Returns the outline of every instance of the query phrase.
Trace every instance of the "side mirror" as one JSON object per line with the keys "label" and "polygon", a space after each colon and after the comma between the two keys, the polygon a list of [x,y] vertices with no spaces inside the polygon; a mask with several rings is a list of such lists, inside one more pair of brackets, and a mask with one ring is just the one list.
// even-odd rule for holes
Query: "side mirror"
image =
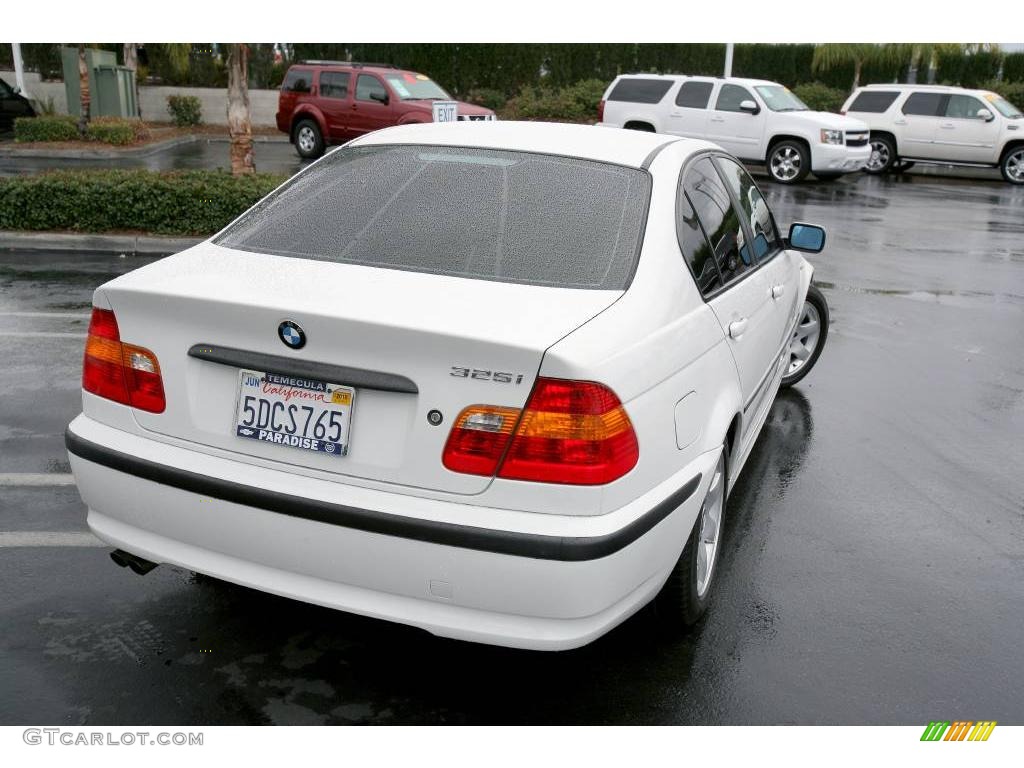
{"label": "side mirror", "polygon": [[760,109],[755,101],[748,99],[742,101],[739,106],[740,111],[755,115],[759,113]]}
{"label": "side mirror", "polygon": [[982,108],[977,111],[976,117],[985,121],[986,122],[990,122],[994,120],[994,115],[988,108]]}
{"label": "side mirror", "polygon": [[388,95],[385,91],[381,90],[374,90],[369,93],[371,99],[379,102],[382,104],[386,105],[389,103],[389,99]]}
{"label": "side mirror", "polygon": [[12,88],[14,94],[21,94],[21,88],[17,85]]}
{"label": "side mirror", "polygon": [[819,253],[824,249],[826,234],[823,228],[813,225],[801,223],[793,223],[790,228],[788,241],[791,248],[810,253]]}

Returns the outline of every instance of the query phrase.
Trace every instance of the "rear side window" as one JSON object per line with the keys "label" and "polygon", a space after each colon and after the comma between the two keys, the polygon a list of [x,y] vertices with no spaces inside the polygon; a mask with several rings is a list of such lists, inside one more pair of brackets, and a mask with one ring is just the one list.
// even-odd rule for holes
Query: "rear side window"
{"label": "rear side window", "polygon": [[329,98],[344,99],[348,98],[349,85],[351,77],[350,73],[342,72],[321,72],[319,82],[319,92],[321,96]]}
{"label": "rear side window", "polygon": [[937,93],[913,92],[903,105],[902,109],[903,113],[908,115],[937,116],[941,114],[942,101],[946,98],[945,94]]}
{"label": "rear side window", "polygon": [[723,285],[721,275],[713,258],[711,249],[704,234],[692,204],[684,190],[680,190],[677,200],[677,231],[680,248],[688,264],[700,291],[705,296],[715,291]]}
{"label": "rear side window", "polygon": [[638,257],[650,193],[650,176],[644,170],[572,158],[476,148],[406,145],[355,147],[335,151],[265,199],[215,240],[218,245],[254,252],[468,278],[572,288],[622,290],[628,286]]}
{"label": "rear side window", "polygon": [[899,94],[897,91],[862,91],[854,100],[847,111],[870,113],[883,113],[891,106]]}
{"label": "rear side window", "polygon": [[705,109],[708,105],[713,86],[712,82],[688,81],[683,83],[676,97],[675,102],[677,106],[691,108]]}
{"label": "rear side window", "polygon": [[753,98],[749,91],[740,86],[732,84],[723,84],[718,97],[715,109],[721,111],[741,112],[740,105],[743,101],[749,100],[753,102]]}
{"label": "rear side window", "polygon": [[311,89],[312,77],[312,70],[292,69],[287,73],[282,86],[282,91],[290,92],[309,93]]}
{"label": "rear side window", "polygon": [[712,257],[725,285],[737,278],[754,265],[748,249],[743,248],[744,235],[740,217],[732,204],[730,196],[710,158],[702,158],[694,163],[687,172],[684,181],[684,190],[701,224],[708,241],[709,250],[706,255],[699,251],[687,256],[695,275],[700,275],[711,269],[702,263],[705,258]]}
{"label": "rear side window", "polygon": [[608,97],[608,101],[619,101],[652,104],[658,104],[672,85],[672,81],[665,79],[652,79],[626,78],[619,81],[613,88]]}

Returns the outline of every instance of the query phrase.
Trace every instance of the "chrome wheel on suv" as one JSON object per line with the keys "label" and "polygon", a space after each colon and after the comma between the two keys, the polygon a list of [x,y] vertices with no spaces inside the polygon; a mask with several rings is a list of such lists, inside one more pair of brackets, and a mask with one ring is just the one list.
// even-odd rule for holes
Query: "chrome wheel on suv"
{"label": "chrome wheel on suv", "polygon": [[1005,154],[1001,163],[1001,170],[1005,180],[1014,184],[1024,184],[1024,146],[1017,146],[1009,151]]}
{"label": "chrome wheel on suv", "polygon": [[874,174],[882,174],[892,169],[897,158],[895,146],[891,140],[883,136],[875,136],[870,139],[871,154],[864,168],[867,173]]}
{"label": "chrome wheel on suv", "polygon": [[787,184],[799,182],[810,172],[810,160],[808,151],[799,142],[786,140],[773,145],[769,151],[767,167],[770,175],[776,182]]}

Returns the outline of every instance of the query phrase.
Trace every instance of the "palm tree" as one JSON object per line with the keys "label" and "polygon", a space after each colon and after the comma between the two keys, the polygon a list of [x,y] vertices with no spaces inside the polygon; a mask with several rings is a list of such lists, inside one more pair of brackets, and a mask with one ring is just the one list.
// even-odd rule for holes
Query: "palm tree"
{"label": "palm tree", "polygon": [[253,144],[248,86],[248,45],[243,43],[233,43],[228,45],[228,92],[227,115],[230,143],[231,170],[233,175],[242,175],[256,172],[253,154]]}
{"label": "palm tree", "polygon": [[78,43],[78,61],[80,96],[78,130],[81,136],[85,137],[89,120],[91,101],[89,81],[89,70],[86,55],[86,48],[84,43]]}
{"label": "palm tree", "polygon": [[976,50],[980,49],[980,44],[940,43],[897,43],[885,45],[890,57],[901,61],[908,62],[908,80],[916,82],[918,74],[923,66],[928,81],[932,83],[938,64],[938,59],[943,55],[953,55],[962,54],[972,49]]}
{"label": "palm tree", "polygon": [[854,69],[852,88],[854,90],[859,86],[861,74],[864,66],[888,61],[889,53],[883,46],[871,43],[827,43],[816,45],[812,60],[812,71],[816,72],[825,71],[845,66],[852,65]]}

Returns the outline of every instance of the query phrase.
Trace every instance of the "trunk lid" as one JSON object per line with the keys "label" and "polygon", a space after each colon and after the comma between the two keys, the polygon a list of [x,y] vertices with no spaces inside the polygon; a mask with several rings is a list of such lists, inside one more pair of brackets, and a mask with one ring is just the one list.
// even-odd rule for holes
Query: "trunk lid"
{"label": "trunk lid", "polygon": [[[168,407],[162,414],[134,411],[136,422],[145,430],[217,449],[288,465],[335,473],[361,485],[394,484],[462,494],[482,493],[491,478],[451,473],[441,465],[443,447],[456,416],[466,406],[477,403],[523,407],[547,348],[616,301],[622,291],[571,289],[477,280],[245,252],[207,242],[118,278],[98,290],[116,314],[122,341],[149,348],[159,360]],[[348,456],[341,457],[236,437],[235,430],[240,368],[188,354],[198,344],[391,375],[390,380],[411,380],[417,392],[376,389],[371,376],[366,387],[356,386]],[[287,319],[301,325],[307,340],[303,349],[291,350],[278,336],[278,326]],[[440,426],[428,423],[427,413],[436,409],[444,416]],[[454,376],[454,368],[491,374]]]}

